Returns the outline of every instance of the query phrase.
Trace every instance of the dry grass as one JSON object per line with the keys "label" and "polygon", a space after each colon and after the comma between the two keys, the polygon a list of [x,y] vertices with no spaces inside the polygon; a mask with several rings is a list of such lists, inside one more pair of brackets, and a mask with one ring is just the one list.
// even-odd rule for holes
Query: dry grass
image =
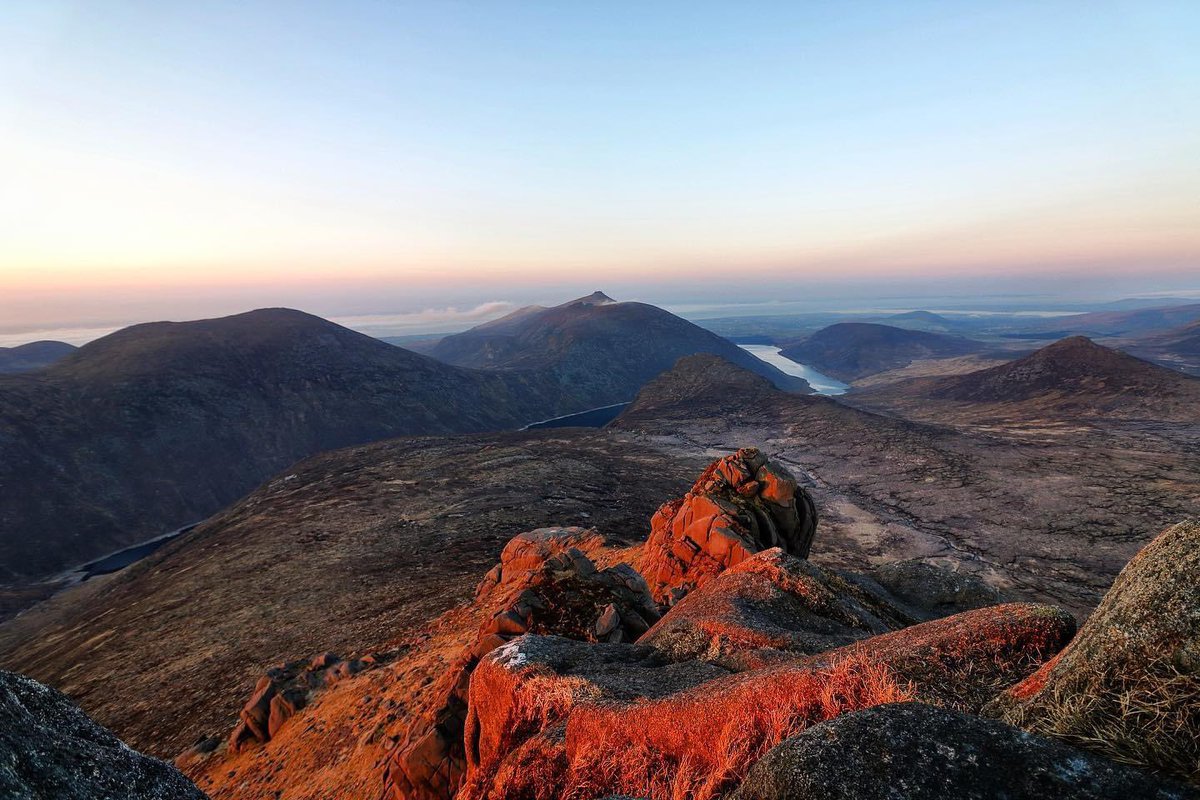
{"label": "dry grass", "polygon": [[568,726],[569,767],[560,788],[553,796],[565,800],[584,800],[610,793],[628,794],[653,800],[710,800],[736,785],[759,758],[780,742],[814,724],[848,712],[884,703],[912,700],[912,688],[901,684],[885,666],[857,659],[847,659],[783,685],[768,687],[751,704],[741,701],[737,707],[681,708],[673,718],[666,709],[651,709],[643,716],[619,710],[616,714],[575,712]]}
{"label": "dry grass", "polygon": [[1165,657],[1147,661],[1145,668],[1133,675],[1103,675],[1083,686],[1079,682],[1053,683],[1029,701],[1007,708],[1003,716],[1006,721],[1030,731],[1058,738],[1121,762],[1151,768],[1200,784],[1200,675],[1181,669]]}

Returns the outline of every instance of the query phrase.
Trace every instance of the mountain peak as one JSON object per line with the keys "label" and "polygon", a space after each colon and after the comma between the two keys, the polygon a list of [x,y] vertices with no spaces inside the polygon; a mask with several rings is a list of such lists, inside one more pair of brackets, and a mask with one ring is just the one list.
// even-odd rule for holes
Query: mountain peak
{"label": "mountain peak", "polygon": [[1123,403],[1158,400],[1180,392],[1193,396],[1200,385],[1195,380],[1097,343],[1084,336],[1071,336],[1058,341],[1013,362],[978,372],[941,380],[935,391],[936,397],[981,402],[1018,402],[1049,396],[1080,399],[1087,397],[1099,402],[1098,398],[1120,399]]}
{"label": "mountain peak", "polygon": [[591,294],[568,302],[562,305],[569,307],[581,307],[611,305],[616,304],[616,301],[601,291],[597,290]]}

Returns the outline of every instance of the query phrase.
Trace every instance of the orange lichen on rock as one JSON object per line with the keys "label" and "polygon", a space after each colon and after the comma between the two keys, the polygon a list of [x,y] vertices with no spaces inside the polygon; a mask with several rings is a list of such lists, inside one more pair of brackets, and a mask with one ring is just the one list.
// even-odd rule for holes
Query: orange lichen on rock
{"label": "orange lichen on rock", "polygon": [[770,460],[756,448],[745,448],[711,463],[684,497],[664,504],[654,515],[641,566],[657,602],[671,606],[689,591],[725,569],[742,562],[759,551],[775,547],[802,559],[808,556],[818,517],[810,497],[783,466]]}
{"label": "orange lichen on rock", "polygon": [[[554,637],[524,636],[487,655],[480,663],[471,682],[466,741],[468,772],[461,799],[567,798],[619,793],[666,800],[681,791],[694,798],[709,798],[733,786],[757,756],[795,732],[842,713],[882,703],[913,699],[973,711],[998,690],[1019,680],[1067,643],[1075,629],[1072,616],[1047,606],[1012,604],[969,612],[877,636],[818,655],[733,674],[708,661],[670,662],[650,646],[586,645]],[[542,782],[534,795],[526,782],[513,783],[511,777],[535,768],[545,771],[557,763],[555,780]],[[556,755],[533,766],[524,760],[530,753]],[[536,747],[526,748],[526,741],[543,739]]]}

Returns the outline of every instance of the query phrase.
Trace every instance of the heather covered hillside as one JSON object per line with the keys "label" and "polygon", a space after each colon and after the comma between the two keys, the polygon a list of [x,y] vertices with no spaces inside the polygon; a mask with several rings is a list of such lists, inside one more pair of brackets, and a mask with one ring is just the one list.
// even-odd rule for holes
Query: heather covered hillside
{"label": "heather covered hillside", "polygon": [[0,522],[0,581],[41,577],[112,550],[205,518],[292,462],[323,450],[405,434],[460,432],[512,428],[569,410],[555,381],[527,372],[492,373],[457,368],[395,347],[302,312],[283,309],[266,309],[226,318],[180,323],[152,323],[128,328],[92,342],[43,371],[0,377]]}

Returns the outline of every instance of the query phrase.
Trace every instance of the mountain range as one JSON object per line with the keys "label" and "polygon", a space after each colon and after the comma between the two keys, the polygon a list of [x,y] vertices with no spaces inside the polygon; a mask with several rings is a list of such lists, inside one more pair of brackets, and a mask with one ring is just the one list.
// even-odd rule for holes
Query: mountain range
{"label": "mountain range", "polygon": [[633,302],[616,302],[601,292],[549,308],[530,306],[462,333],[443,338],[425,352],[455,366],[500,370],[525,369],[551,370],[566,390],[590,398],[595,406],[630,401],[645,383],[672,366],[681,357],[698,353],[712,353],[771,380],[778,388],[800,392],[812,391],[804,379],[787,375],[719,336],[655,306]]}
{"label": "mountain range", "polygon": [[527,309],[444,341],[437,350],[443,359],[456,352],[460,366],[397,347],[300,311],[264,309],[220,319],[135,325],[94,341],[40,371],[0,377],[0,584],[37,580],[90,559],[205,518],[292,462],[321,451],[403,435],[460,433],[519,428],[532,422],[631,399],[644,383],[690,352],[719,352],[794,390],[808,390],[805,381],[787,376],[717,336],[651,305],[613,302],[599,293],[549,309]]}
{"label": "mountain range", "polygon": [[[587,551],[600,567],[621,562],[637,565],[658,503],[682,493],[715,452],[730,452],[732,442],[770,442],[773,460],[790,470],[811,495],[821,516],[812,558],[823,569],[869,574],[883,562],[915,558],[952,568],[945,597],[960,598],[983,582],[1021,600],[1051,601],[1085,616],[1120,568],[1156,531],[1180,515],[1200,513],[1195,492],[1200,473],[1188,450],[1159,445],[1141,452],[1115,430],[1088,440],[1066,433],[1044,444],[997,432],[971,433],[851,408],[833,399],[780,392],[766,379],[707,353],[689,357],[649,383],[617,422],[606,429],[495,433],[401,439],[337,450],[288,467],[243,500],[121,573],[71,589],[0,626],[0,662],[64,689],[131,744],[177,761],[216,798],[375,796],[381,786],[384,757],[436,694],[432,691],[493,612],[474,587],[511,535],[539,526],[596,526],[611,542],[605,549]],[[346,672],[268,742],[238,753],[224,745],[247,699],[280,662],[335,665],[345,659]],[[932,572],[919,570],[910,582],[935,595]],[[1129,483],[1152,469],[1171,475],[1171,481]],[[757,638],[780,628],[765,623]]]}
{"label": "mountain range", "polygon": [[[1113,623],[1155,636],[1157,652],[1185,654],[1194,646],[1195,527],[1169,525],[1200,512],[1200,461],[1195,460],[1200,380],[1076,336],[991,368],[863,386],[838,399],[808,394],[742,350],[658,309],[597,294],[551,308],[530,307],[434,345],[448,364],[289,309],[266,309],[216,320],[138,325],[87,345],[44,369],[0,377],[0,556],[10,582],[31,581],[123,543],[209,516],[128,568],[71,586],[0,623],[0,664],[56,687],[132,746],[169,759],[216,800],[355,798],[571,798],[595,790],[666,799],[688,788],[670,759],[686,759],[713,791],[741,783],[740,799],[796,779],[787,762],[797,748],[817,748],[804,781],[845,755],[826,734],[889,737],[883,752],[946,753],[979,736],[1015,749],[1012,763],[961,784],[995,786],[1044,767],[1067,789],[1080,785],[1078,764],[1104,772],[1116,798],[1167,784],[1109,760],[1147,764],[1187,779],[1179,737],[1154,733],[1155,749],[1125,748],[1120,736],[1058,741],[1061,713],[1040,721],[1038,702],[1094,708],[1109,695],[1078,690],[1081,669],[1093,683],[1105,658],[1133,665],[1139,693],[1176,685],[1141,669],[1154,658],[1114,644]],[[25,782],[54,784],[54,761],[87,752],[102,762],[85,779],[120,786],[125,767],[187,789],[180,774],[129,751],[31,679],[0,672],[0,704],[16,721],[0,733],[0,746],[43,765],[21,773]],[[839,324],[796,343],[793,358],[848,377],[976,359],[984,345],[958,337],[876,324]],[[633,390],[635,399],[604,429],[515,430],[530,421],[591,406]],[[1177,718],[1181,701],[1156,696],[1136,713]],[[837,787],[895,787],[848,766]],[[69,715],[79,745],[57,745],[52,716]],[[1118,589],[1131,568],[1138,576],[1131,606]],[[1186,348],[1187,326],[1159,344]],[[1079,620],[1094,631],[1068,645]],[[753,753],[725,751],[752,736]],[[1104,724],[1124,724],[1125,703]]]}
{"label": "mountain range", "polygon": [[555,383],[528,371],[490,372],[457,368],[379,341],[299,311],[265,309],[222,319],[137,325],[96,340],[42,371],[0,377],[0,578],[15,579],[39,577],[208,516],[287,464],[319,451],[409,433],[450,433],[515,427],[565,410]]}

